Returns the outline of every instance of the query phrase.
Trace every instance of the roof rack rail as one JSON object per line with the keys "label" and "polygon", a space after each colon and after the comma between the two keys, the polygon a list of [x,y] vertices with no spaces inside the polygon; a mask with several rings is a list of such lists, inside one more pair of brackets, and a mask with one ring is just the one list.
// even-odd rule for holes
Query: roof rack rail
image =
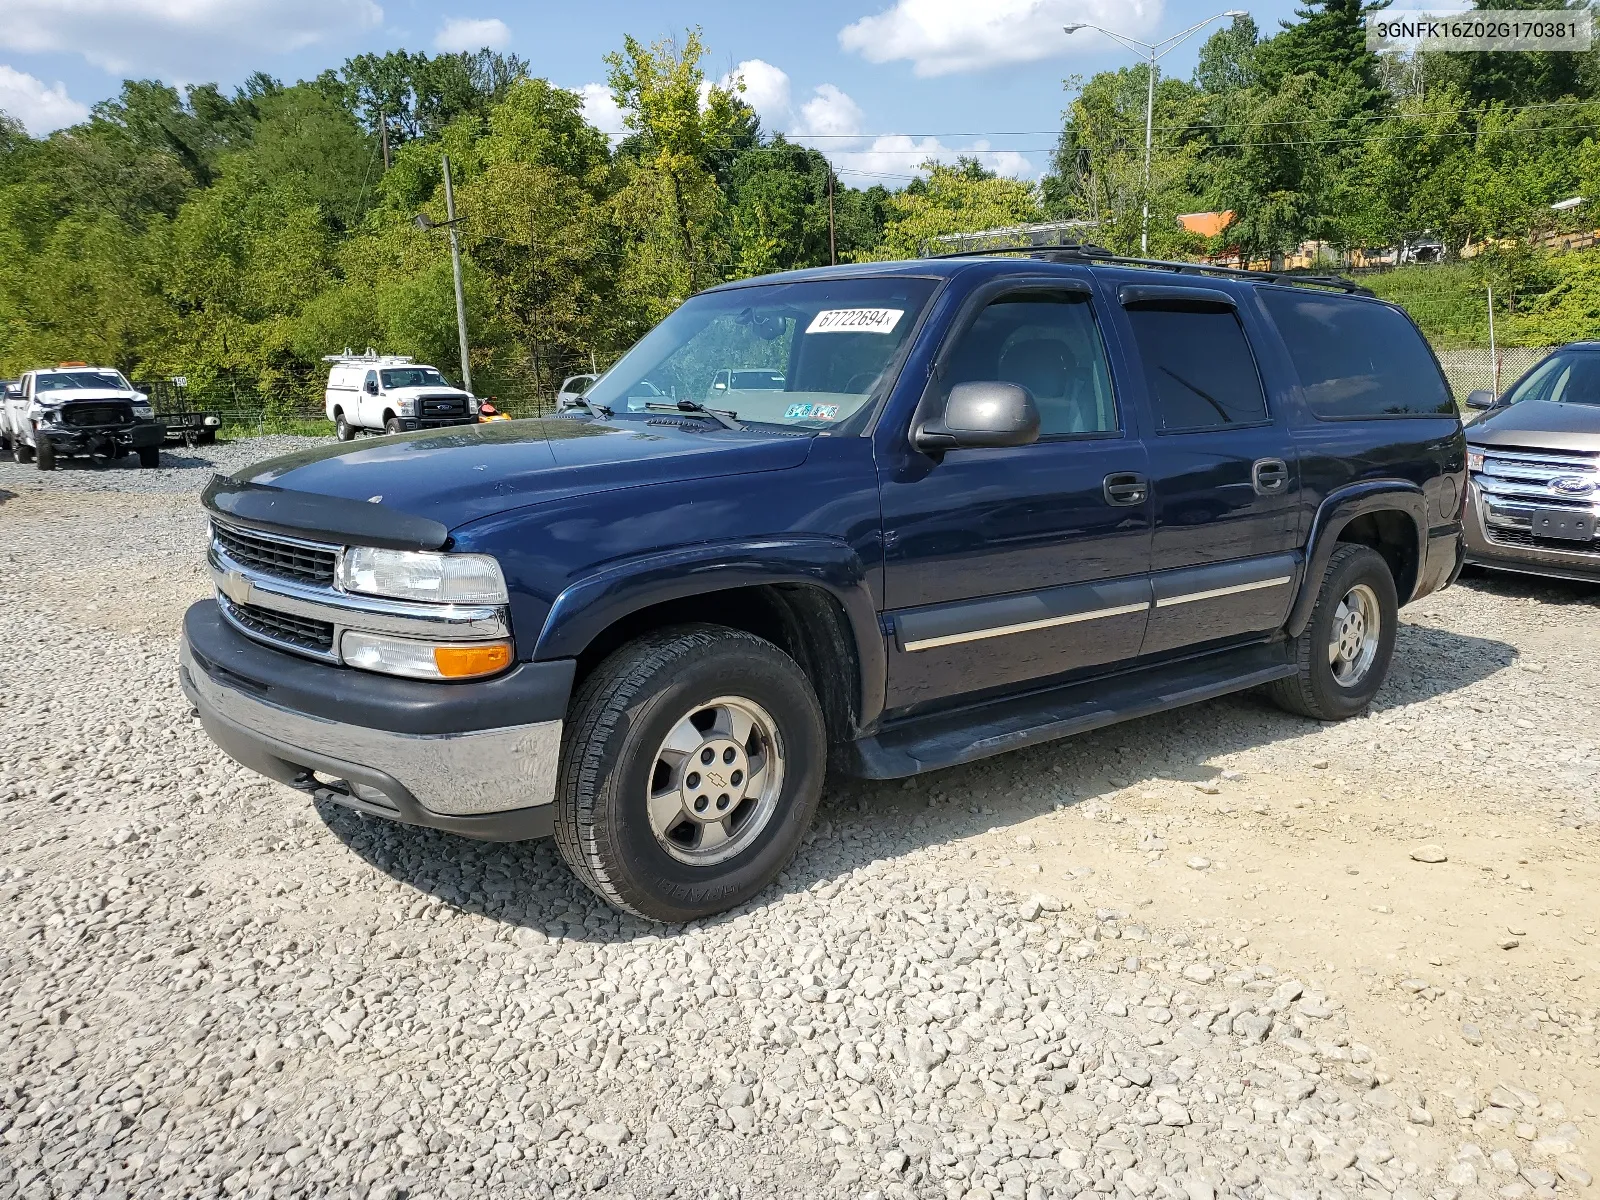
{"label": "roof rack rail", "polygon": [[1093,244],[1068,242],[1052,247],[1013,246],[987,248],[932,255],[926,257],[942,259],[1009,254],[1018,254],[1051,262],[1119,265],[1171,271],[1175,273],[1220,276],[1287,285],[1319,287],[1355,295],[1375,296],[1372,290],[1343,277],[1334,275],[1293,274],[1284,272],[1260,271],[1202,263],[1181,262],[1120,255]]}

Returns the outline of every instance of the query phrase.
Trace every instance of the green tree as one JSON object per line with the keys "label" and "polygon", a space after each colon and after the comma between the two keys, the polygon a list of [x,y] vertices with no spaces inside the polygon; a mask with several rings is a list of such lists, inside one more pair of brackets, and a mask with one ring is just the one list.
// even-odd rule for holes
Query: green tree
{"label": "green tree", "polygon": [[915,258],[936,248],[934,239],[944,234],[973,232],[1037,221],[1041,218],[1040,191],[1034,184],[996,176],[973,159],[963,158],[953,165],[927,160],[919,169],[927,174],[919,183],[887,198],[883,243],[867,257],[889,259]]}

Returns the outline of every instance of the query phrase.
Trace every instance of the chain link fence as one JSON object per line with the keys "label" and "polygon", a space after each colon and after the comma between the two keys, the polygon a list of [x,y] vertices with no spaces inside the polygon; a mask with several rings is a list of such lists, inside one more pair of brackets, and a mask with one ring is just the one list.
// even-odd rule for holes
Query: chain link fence
{"label": "chain link fence", "polygon": [[1470,392],[1481,389],[1490,391],[1497,395],[1502,394],[1536,363],[1552,351],[1553,347],[1501,347],[1492,353],[1487,347],[1479,349],[1448,349],[1435,351],[1457,402],[1463,401]]}

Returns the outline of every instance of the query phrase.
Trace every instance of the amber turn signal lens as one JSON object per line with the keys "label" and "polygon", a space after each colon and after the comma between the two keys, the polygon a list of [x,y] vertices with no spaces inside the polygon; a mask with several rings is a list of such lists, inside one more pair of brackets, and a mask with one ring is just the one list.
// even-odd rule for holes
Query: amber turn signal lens
{"label": "amber turn signal lens", "polygon": [[450,679],[470,678],[494,673],[505,668],[511,662],[511,647],[507,641],[483,644],[452,646],[436,646],[433,651],[435,663],[441,676]]}

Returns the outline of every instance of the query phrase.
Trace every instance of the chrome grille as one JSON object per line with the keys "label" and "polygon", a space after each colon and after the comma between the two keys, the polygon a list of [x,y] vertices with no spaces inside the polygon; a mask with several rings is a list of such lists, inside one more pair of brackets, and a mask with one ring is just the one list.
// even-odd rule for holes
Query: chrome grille
{"label": "chrome grille", "polygon": [[333,587],[335,580],[338,551],[331,547],[283,539],[213,522],[213,541],[217,548],[238,564],[270,576],[318,586]]}
{"label": "chrome grille", "polygon": [[1487,540],[1494,544],[1526,550],[1542,550],[1571,555],[1579,555],[1600,559],[1600,555],[1580,541],[1535,536],[1527,530],[1487,523],[1483,529]]}
{"label": "chrome grille", "polygon": [[333,623],[309,619],[251,604],[239,604],[218,593],[217,601],[223,612],[244,629],[263,638],[280,644],[323,655],[331,654],[334,642],[334,627]]}
{"label": "chrome grille", "polygon": [[[1600,503],[1600,453],[1593,452],[1484,447],[1484,467],[1474,474],[1474,480],[1492,505],[1497,502],[1590,510]],[[1568,480],[1566,487],[1556,485]]]}
{"label": "chrome grille", "polygon": [[423,397],[419,402],[419,416],[426,420],[461,418],[468,416],[466,399],[459,397]]}

